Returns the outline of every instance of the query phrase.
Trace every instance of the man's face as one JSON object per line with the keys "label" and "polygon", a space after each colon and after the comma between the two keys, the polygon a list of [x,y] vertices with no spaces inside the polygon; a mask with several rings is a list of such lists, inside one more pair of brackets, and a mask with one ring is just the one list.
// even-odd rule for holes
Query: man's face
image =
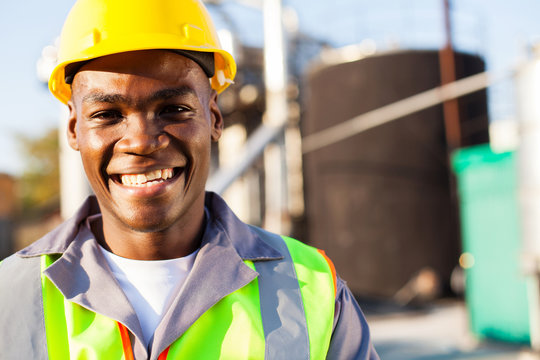
{"label": "man's face", "polygon": [[217,104],[217,95],[210,87],[208,79],[201,68],[193,61],[172,52],[161,50],[131,52],[103,57],[88,63],[78,72],[73,81],[68,130],[68,139],[71,146],[80,152],[87,176],[99,202],[103,215],[103,220],[127,229],[143,232],[153,232],[166,230],[182,221],[189,221],[202,213],[204,204],[204,189],[209,170],[211,142],[220,138],[223,123]]}

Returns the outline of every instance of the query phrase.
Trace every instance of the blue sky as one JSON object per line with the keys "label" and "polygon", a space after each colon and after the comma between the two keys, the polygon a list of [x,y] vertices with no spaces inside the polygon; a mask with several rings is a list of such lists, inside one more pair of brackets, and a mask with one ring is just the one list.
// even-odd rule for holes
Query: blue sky
{"label": "blue sky", "polygon": [[[2,71],[2,95],[0,101],[2,112],[0,119],[0,152],[5,155],[0,157],[0,171],[16,175],[22,170],[21,160],[14,134],[21,133],[36,137],[57,124],[60,105],[36,78],[36,62],[44,46],[51,44],[60,32],[63,21],[74,1],[70,0],[39,1],[28,0],[23,2],[9,1],[0,1],[0,67]],[[285,6],[291,6],[297,10],[301,32],[327,40],[337,46],[357,43],[368,37],[376,41],[378,49],[384,50],[396,45],[402,48],[421,48],[436,49],[441,45],[443,37],[441,0],[342,0],[324,1],[302,0],[283,0]],[[453,0],[453,13],[454,37],[457,48],[484,56],[489,70],[501,70],[515,67],[526,59],[530,45],[540,40],[540,0]],[[260,45],[262,36],[262,18],[256,10],[242,8],[230,1],[221,14],[215,14],[218,24],[224,24],[223,14],[234,20],[240,40],[251,45]],[[489,90],[491,121],[514,116],[512,85],[509,81]]]}

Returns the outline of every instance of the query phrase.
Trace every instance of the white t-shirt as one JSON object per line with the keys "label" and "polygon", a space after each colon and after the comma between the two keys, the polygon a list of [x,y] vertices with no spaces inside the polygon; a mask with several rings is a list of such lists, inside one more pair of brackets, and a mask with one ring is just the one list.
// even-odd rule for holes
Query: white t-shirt
{"label": "white t-shirt", "polygon": [[180,290],[193,266],[197,251],[185,257],[167,260],[157,260],[149,261],[128,259],[116,255],[99,246],[113,273],[133,307],[139,319],[142,328],[145,344],[148,345],[163,315],[167,309],[172,298]]}

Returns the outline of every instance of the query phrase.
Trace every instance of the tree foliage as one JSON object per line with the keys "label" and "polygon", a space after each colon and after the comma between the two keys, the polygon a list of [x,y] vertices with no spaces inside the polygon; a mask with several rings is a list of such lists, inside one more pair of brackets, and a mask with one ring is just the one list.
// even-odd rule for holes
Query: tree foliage
{"label": "tree foliage", "polygon": [[58,130],[56,127],[48,131],[42,136],[35,138],[24,135],[18,135],[20,149],[23,155],[24,169],[19,182],[19,196],[21,201],[23,213],[31,212],[58,202],[60,189],[59,182],[59,153]]}

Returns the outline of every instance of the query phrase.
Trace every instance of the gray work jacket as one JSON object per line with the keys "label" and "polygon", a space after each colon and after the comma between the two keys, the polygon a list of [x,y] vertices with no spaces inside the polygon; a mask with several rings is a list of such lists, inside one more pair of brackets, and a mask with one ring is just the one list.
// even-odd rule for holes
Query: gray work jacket
{"label": "gray work jacket", "polygon": [[[93,311],[123,323],[132,333],[135,359],[156,359],[163,350],[183,334],[203,313],[224,297],[254,280],[259,274],[244,264],[243,260],[262,261],[278,260],[283,258],[282,253],[260,238],[260,230],[247,225],[238,219],[219,196],[213,193],[207,193],[205,202],[207,219],[205,232],[191,273],[187,279],[182,292],[176,295],[171,305],[172,310],[166,313],[157,328],[148,348],[142,344],[143,335],[137,316],[127,298],[112,274],[88,225],[88,218],[99,214],[99,208],[95,197],[89,197],[74,216],[36,242],[4,260],[0,266],[0,359],[47,359],[46,340],[44,324],[40,277],[40,256],[44,254],[61,254],[60,258],[45,271],[46,276],[55,284],[67,299]],[[338,277],[333,333],[327,359],[379,359],[371,343],[368,325],[359,307],[347,286]]]}

